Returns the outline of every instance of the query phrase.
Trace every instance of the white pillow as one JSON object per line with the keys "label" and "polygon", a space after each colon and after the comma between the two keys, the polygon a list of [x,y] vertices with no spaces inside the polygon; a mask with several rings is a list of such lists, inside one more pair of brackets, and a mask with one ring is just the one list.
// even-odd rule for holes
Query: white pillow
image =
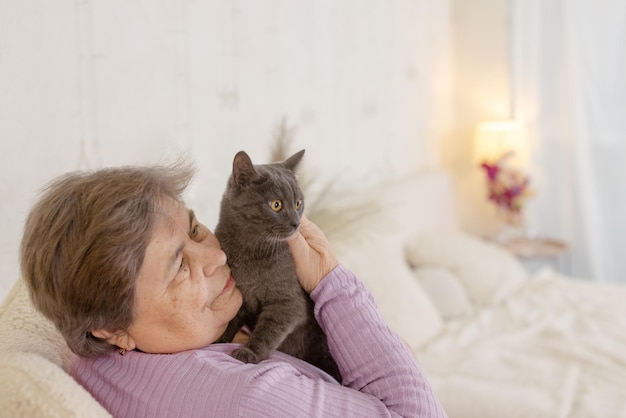
{"label": "white pillow", "polygon": [[373,295],[383,318],[413,349],[417,349],[431,340],[440,332],[443,326],[443,321],[436,308],[428,296],[415,280],[400,251],[385,246],[382,240],[366,240],[357,245],[335,247],[335,253],[340,261],[360,278],[368,289]]}
{"label": "white pillow", "polygon": [[428,295],[443,319],[450,319],[457,318],[469,315],[473,312],[473,307],[464,288],[457,277],[445,268],[428,266],[418,268],[414,271],[414,275],[420,285]]}
{"label": "white pillow", "polygon": [[510,253],[503,248],[497,245],[458,231],[432,231],[415,234],[408,242],[406,247],[407,257],[410,264],[415,267],[436,266],[449,270],[454,276],[458,277],[475,307],[488,305],[501,300],[528,278],[528,274],[519,261]]}
{"label": "white pillow", "polygon": [[416,173],[402,178],[364,189],[352,189],[330,193],[323,199],[312,202],[310,210],[314,213],[306,213],[325,233],[329,240],[336,242],[355,242],[364,236],[373,237],[383,236],[402,251],[406,240],[415,233],[433,228],[458,230],[453,188],[450,177],[442,171],[432,172]]}

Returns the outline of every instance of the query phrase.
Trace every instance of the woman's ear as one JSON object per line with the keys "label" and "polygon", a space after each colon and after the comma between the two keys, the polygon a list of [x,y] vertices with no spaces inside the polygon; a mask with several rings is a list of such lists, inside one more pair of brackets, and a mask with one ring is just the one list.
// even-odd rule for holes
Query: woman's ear
{"label": "woman's ear", "polygon": [[120,330],[113,332],[104,329],[92,330],[91,334],[96,337],[105,340],[111,344],[128,351],[135,349],[136,346],[134,341],[130,335],[127,332]]}

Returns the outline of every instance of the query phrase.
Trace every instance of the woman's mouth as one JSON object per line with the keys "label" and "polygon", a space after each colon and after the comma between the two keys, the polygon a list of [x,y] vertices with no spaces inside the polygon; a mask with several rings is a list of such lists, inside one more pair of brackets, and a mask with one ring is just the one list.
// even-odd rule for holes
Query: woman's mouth
{"label": "woman's mouth", "polygon": [[230,275],[223,289],[220,294],[220,296],[224,294],[229,292],[235,287],[236,283],[232,275]]}

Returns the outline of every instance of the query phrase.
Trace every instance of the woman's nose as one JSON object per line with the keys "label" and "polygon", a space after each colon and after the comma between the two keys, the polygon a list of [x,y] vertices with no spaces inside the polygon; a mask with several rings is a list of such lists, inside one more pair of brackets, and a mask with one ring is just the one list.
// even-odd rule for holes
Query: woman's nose
{"label": "woman's nose", "polygon": [[219,268],[225,265],[227,261],[227,256],[218,244],[217,245],[205,245],[201,253],[199,262],[202,263],[203,268],[203,272],[206,277],[210,276]]}

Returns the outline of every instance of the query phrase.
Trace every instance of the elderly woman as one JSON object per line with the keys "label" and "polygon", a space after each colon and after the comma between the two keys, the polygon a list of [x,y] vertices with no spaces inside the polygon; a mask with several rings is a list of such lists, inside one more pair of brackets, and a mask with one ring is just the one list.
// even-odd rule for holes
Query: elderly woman
{"label": "elderly woman", "polygon": [[49,185],[27,219],[21,250],[21,266],[35,307],[53,322],[77,357],[71,373],[113,416],[187,417],[196,416],[242,417],[365,416],[400,416],[441,417],[446,415],[410,351],[381,318],[368,291],[354,275],[337,262],[321,230],[304,218],[299,233],[288,240],[300,282],[315,303],[315,316],[328,338],[330,348],[344,378],[341,384],[312,365],[277,351],[260,364],[245,364],[229,356],[237,344],[214,344],[241,306],[242,298],[217,239],[183,203],[182,195],[194,172],[187,165],[117,168],[67,174]]}

